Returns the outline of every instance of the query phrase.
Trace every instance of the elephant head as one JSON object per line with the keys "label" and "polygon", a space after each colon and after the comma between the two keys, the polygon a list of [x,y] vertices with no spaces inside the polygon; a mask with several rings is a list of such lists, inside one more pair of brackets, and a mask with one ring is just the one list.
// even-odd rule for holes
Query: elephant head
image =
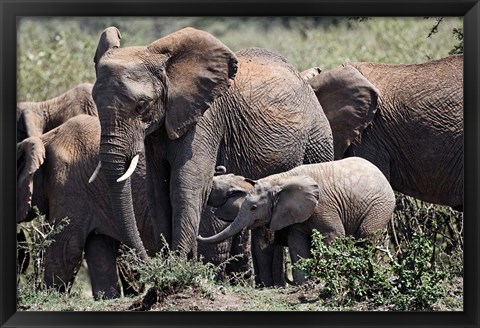
{"label": "elephant head", "polygon": [[123,242],[145,254],[136,228],[131,198],[131,189],[128,177],[134,170],[138,155],[143,148],[145,137],[165,126],[166,133],[171,140],[180,138],[197,123],[213,101],[227,90],[236,72],[237,66],[236,56],[223,44],[208,33],[191,28],[186,28],[157,40],[147,46],[119,48],[120,32],[114,27],[109,27],[102,33],[95,56],[97,78],[93,88],[93,97],[98,109],[101,126],[100,157],[100,166],[107,179],[113,208],[117,212],[121,229],[125,234]]}
{"label": "elephant head", "polygon": [[216,208],[215,212],[215,216],[221,220],[228,222],[232,222],[236,217],[241,206],[247,195],[253,188],[255,184],[255,181],[238,175],[230,174],[218,176],[213,177],[211,193],[210,192],[207,204]]}
{"label": "elephant head", "polygon": [[39,137],[43,134],[59,126],[71,118],[78,115],[85,114],[92,116],[97,116],[97,110],[94,102],[92,98],[92,92],[93,84],[87,83],[82,83],[54,98],[39,102],[21,102],[17,103],[17,143],[31,136]]}
{"label": "elephant head", "polygon": [[205,238],[201,236],[196,237],[200,241],[211,243],[218,243],[234,235],[245,228],[253,228],[268,224],[271,230],[276,231],[297,223],[302,223],[311,217],[318,202],[320,195],[320,190],[318,185],[312,178],[305,176],[288,176],[283,178],[272,179],[266,178],[258,180],[253,188],[244,199],[236,217],[229,226],[219,233],[213,236]]}
{"label": "elephant head", "polygon": [[343,158],[345,152],[351,144],[359,141],[361,134],[372,121],[377,110],[377,105],[379,96],[379,92],[376,87],[363,76],[355,67],[347,65],[327,71],[321,72],[309,78],[308,81],[313,89],[330,123],[333,135],[335,160]]}

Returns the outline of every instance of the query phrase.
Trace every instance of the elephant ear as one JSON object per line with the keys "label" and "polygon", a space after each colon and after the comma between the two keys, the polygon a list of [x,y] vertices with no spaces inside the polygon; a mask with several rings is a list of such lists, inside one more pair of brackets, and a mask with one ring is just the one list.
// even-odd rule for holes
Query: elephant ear
{"label": "elephant ear", "polygon": [[308,81],[312,87],[330,123],[333,135],[335,159],[339,159],[343,157],[345,152],[352,142],[358,141],[362,132],[372,121],[377,108],[379,92],[375,86],[371,83],[354,67],[348,64],[341,67],[328,71],[323,72]]}
{"label": "elephant ear", "polygon": [[233,222],[237,215],[248,193],[240,191],[232,196],[228,198],[224,204],[220,207],[215,210],[215,216],[220,219],[227,222]]}
{"label": "elephant ear", "polygon": [[33,178],[35,173],[44,162],[46,153],[44,145],[41,139],[37,137],[30,137],[17,144],[17,218],[17,222],[22,221],[28,212],[31,206],[33,190]]}
{"label": "elephant ear", "polygon": [[43,128],[44,122],[42,121],[42,117],[38,115],[33,111],[28,108],[32,103],[21,102],[17,104],[17,143],[29,137],[36,136],[41,136],[43,132]]}
{"label": "elephant ear", "polygon": [[97,66],[100,59],[103,55],[111,49],[118,48],[120,47],[121,36],[120,32],[116,27],[112,26],[105,29],[102,33],[100,37],[94,57],[95,69],[97,72]]}
{"label": "elephant ear", "polygon": [[168,96],[165,125],[169,138],[176,139],[180,137],[192,126],[196,123],[217,97],[225,93],[236,73],[237,67],[237,59],[234,53],[216,38],[205,32],[191,28],[186,28],[160,39],[147,46],[148,51],[158,54],[163,54],[167,56],[165,67],[167,78]]}
{"label": "elephant ear", "polygon": [[[231,190],[227,196],[227,200],[221,206],[216,209],[215,214],[216,216],[224,221],[231,222],[235,219],[242,205],[245,198],[248,194],[253,188],[257,181],[237,176],[232,175],[229,177],[227,177],[227,184],[232,183],[232,187],[227,189]],[[230,177],[233,177],[233,182],[229,182]]]}
{"label": "elephant ear", "polygon": [[274,203],[272,217],[270,224],[270,230],[277,231],[293,224],[304,222],[312,215],[320,197],[320,189],[317,183],[312,178],[305,176],[296,176],[292,177],[289,177],[282,180],[279,190],[274,193]]}

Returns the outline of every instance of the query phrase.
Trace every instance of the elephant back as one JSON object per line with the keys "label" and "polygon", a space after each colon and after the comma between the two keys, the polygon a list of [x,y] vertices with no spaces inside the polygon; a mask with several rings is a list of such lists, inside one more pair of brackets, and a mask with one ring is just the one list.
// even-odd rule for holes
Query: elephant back
{"label": "elephant back", "polygon": [[238,57],[242,57],[248,59],[248,58],[253,59],[253,58],[260,59],[264,58],[265,59],[269,61],[276,61],[280,62],[287,63],[287,61],[285,57],[280,54],[264,48],[252,47],[251,48],[247,48],[240,50],[236,53]]}
{"label": "elephant back", "polygon": [[293,66],[286,62],[284,57],[269,50],[257,48],[249,48],[237,52],[238,70],[233,83],[226,95],[219,98],[215,101],[212,112],[226,119],[224,136],[221,144],[218,165],[224,165],[230,172],[256,179],[288,170],[306,162],[312,163],[333,160],[333,139],[328,121],[311,87]]}

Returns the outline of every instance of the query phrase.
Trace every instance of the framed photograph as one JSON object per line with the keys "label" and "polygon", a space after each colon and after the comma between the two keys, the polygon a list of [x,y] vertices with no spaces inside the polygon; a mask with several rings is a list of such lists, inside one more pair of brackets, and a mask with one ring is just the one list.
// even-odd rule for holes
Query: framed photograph
{"label": "framed photograph", "polygon": [[478,243],[479,133],[479,54],[480,6],[477,1],[259,1],[99,1],[32,1],[1,1],[2,57],[0,129],[2,133],[1,228],[0,327],[72,326],[79,327],[175,327],[179,326],[244,327],[268,326],[295,327],[420,326],[475,327],[479,325]]}

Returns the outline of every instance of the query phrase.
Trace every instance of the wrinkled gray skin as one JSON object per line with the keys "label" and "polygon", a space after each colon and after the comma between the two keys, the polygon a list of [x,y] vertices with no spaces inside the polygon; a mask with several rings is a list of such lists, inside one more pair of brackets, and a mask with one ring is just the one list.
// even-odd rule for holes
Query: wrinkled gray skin
{"label": "wrinkled gray skin", "polygon": [[[197,237],[201,214],[204,209],[216,164],[223,165],[232,172],[258,178],[289,169],[305,162],[319,162],[331,160],[333,155],[331,130],[316,98],[308,84],[283,57],[263,49],[247,49],[235,54],[209,33],[190,28],[182,29],[145,46],[118,48],[120,35],[116,28],[110,26],[101,36],[95,58],[97,77],[93,90],[93,97],[98,109],[102,130],[100,145],[100,158],[103,173],[108,181],[111,200],[127,245],[136,248],[141,256],[146,256],[135,223],[128,180],[117,182],[127,169],[135,155],[145,147],[149,203],[156,217],[157,231],[162,231],[173,249],[195,257],[197,253]],[[273,249],[272,242],[265,240],[263,249],[252,249],[257,281],[265,285],[272,285]],[[262,238],[266,231],[257,229],[251,238]]]}
{"label": "wrinkled gray skin", "polygon": [[[35,136],[39,137],[44,133],[49,131],[57,127],[69,119],[77,115],[82,114],[97,116],[96,107],[91,94],[93,84],[89,83],[82,83],[71,89],[59,96],[46,101],[36,102],[21,102],[17,103],[17,143],[29,137]],[[18,263],[20,263],[20,270],[23,272],[28,267],[29,261],[29,253],[23,249],[19,249],[18,254]],[[24,232],[20,229],[17,235],[17,241],[21,242],[26,240]],[[36,215],[33,212],[30,215],[32,219]]]}
{"label": "wrinkled gray skin", "polygon": [[[311,233],[314,228],[325,236],[328,243],[335,237],[353,236],[357,238],[369,237],[379,230],[385,229],[392,216],[395,205],[395,197],[389,182],[378,168],[362,158],[353,157],[328,163],[303,165],[286,172],[273,175],[255,181],[233,174],[214,177],[212,190],[209,199],[209,204],[217,207],[215,214],[227,221],[233,221],[226,229],[216,235],[205,238],[198,236],[199,241],[216,243],[228,238],[246,227],[253,228],[266,225],[273,231],[285,230],[290,254],[294,264],[301,257],[305,258],[310,257]],[[305,280],[300,272],[294,270],[294,282],[301,283]]]}
{"label": "wrinkled gray skin", "polygon": [[93,116],[97,116],[97,111],[91,93],[94,84],[86,83],[82,83],[71,89],[59,96],[42,102],[21,102],[17,103],[17,143],[28,137],[36,136],[38,137],[47,132],[59,126],[74,116],[81,114],[85,114]]}
{"label": "wrinkled gray skin", "polygon": [[[216,273],[216,278],[222,280],[229,279],[229,282],[234,284],[239,277],[242,281],[246,281],[253,277],[252,273],[252,256],[250,240],[251,238],[250,230],[245,229],[234,237],[223,242],[215,244],[201,243],[197,244],[199,257],[206,263],[211,263],[217,266],[223,266]],[[214,208],[207,205],[202,213],[202,217],[199,228],[200,233],[207,235],[215,234],[226,228],[227,222],[218,219],[213,213]],[[274,267],[283,267],[283,248],[275,246],[273,250],[273,256],[272,271]],[[272,276],[272,284],[281,285],[285,284],[284,278],[279,276]],[[219,165],[220,171],[216,169],[215,175],[226,174],[226,168]],[[268,236],[267,241],[271,241],[274,236]]]}
{"label": "wrinkled gray skin", "polygon": [[379,167],[389,180],[394,190],[428,202],[450,206],[463,212],[463,150],[463,55],[456,55],[420,64],[394,65],[375,63],[348,63],[329,71],[324,71],[310,78],[309,82],[314,90],[329,120],[333,132],[335,155],[336,159],[351,156],[358,156],[367,159]]}
{"label": "wrinkled gray skin", "polygon": [[[97,164],[100,135],[100,125],[97,117],[78,115],[56,128],[38,137],[30,137],[17,144],[17,222],[28,220],[27,214],[34,205],[44,214],[50,223],[57,223],[66,217],[71,222],[54,238],[55,242],[47,250],[45,256],[45,285],[64,291],[71,285],[83,255],[84,249],[91,280],[93,294],[95,298],[102,294],[108,299],[120,295],[116,265],[117,249],[121,234],[115,222],[105,180],[100,173],[93,183],[88,183],[88,179]],[[137,217],[137,224],[146,247],[151,255],[160,247],[151,223],[151,218],[147,205],[145,180],[146,176],[145,160],[142,154],[136,171],[132,176],[133,200]]]}

